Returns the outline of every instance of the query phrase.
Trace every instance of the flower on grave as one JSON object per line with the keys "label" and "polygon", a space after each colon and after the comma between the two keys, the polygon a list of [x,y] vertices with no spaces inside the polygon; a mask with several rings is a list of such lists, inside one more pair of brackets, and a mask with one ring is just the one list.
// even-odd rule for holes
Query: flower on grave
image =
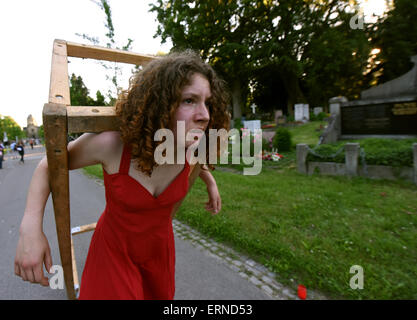
{"label": "flower on grave", "polygon": [[276,152],[264,152],[263,156],[262,157],[263,160],[267,160],[278,161],[283,158],[283,155],[280,154]]}
{"label": "flower on grave", "polygon": [[275,161],[279,161],[282,157],[283,159],[283,156],[277,153],[273,153],[275,154],[272,154],[272,160]]}

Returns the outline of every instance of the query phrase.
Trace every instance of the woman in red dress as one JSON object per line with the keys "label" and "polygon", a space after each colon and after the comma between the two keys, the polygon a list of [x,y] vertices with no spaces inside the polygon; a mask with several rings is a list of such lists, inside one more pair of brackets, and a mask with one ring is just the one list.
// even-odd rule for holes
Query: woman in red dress
{"label": "woman in red dress", "polygon": [[[218,78],[213,69],[191,51],[169,55],[151,62],[133,79],[127,92],[121,95],[116,105],[116,111],[122,122],[120,131],[85,134],[68,144],[70,170],[101,163],[103,169],[106,200],[106,207],[99,220],[91,242],[81,281],[80,299],[173,299],[175,291],[175,248],[171,215],[174,204],[183,199],[188,192],[188,178],[192,153],[190,146],[200,143],[201,132],[208,133],[209,129],[229,129],[229,117],[227,111],[227,97],[222,80]],[[48,286],[48,279],[44,276],[42,265],[49,271],[52,263],[48,242],[42,230],[43,213],[49,193],[47,158],[43,158],[35,170],[29,189],[25,212],[22,220],[15,261],[15,274],[30,282]],[[173,132],[176,163],[161,163],[156,161],[154,156],[156,148],[163,142],[155,140],[154,136],[158,129],[169,129]],[[207,184],[209,200],[205,208],[215,214],[221,210],[221,201],[215,180],[208,169],[202,169],[199,177]],[[180,122],[185,128],[185,134],[200,131],[196,142],[177,138],[177,126]],[[212,165],[208,164],[209,169],[214,169]]]}

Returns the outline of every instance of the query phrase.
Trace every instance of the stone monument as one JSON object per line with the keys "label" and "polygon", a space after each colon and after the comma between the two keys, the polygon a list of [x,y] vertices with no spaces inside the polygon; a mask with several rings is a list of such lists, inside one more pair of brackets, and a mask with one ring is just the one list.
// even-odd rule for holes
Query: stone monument
{"label": "stone monument", "polygon": [[329,100],[330,110],[331,115],[328,128],[323,134],[320,139],[323,143],[334,142],[340,139],[357,139],[370,137],[401,138],[417,137],[417,55],[410,58],[414,65],[412,69],[400,77],[361,92],[361,100],[349,101],[343,97],[334,97]]}

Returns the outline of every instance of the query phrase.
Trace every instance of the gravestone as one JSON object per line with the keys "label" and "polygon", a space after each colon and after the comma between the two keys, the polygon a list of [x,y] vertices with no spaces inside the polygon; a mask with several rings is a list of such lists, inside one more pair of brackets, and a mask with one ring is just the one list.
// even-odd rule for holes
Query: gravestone
{"label": "gravestone", "polygon": [[261,121],[259,120],[251,120],[247,121],[243,121],[243,127],[250,130],[252,134],[253,133],[255,132],[255,129],[261,129]]}
{"label": "gravestone", "polygon": [[307,121],[310,119],[309,110],[309,105],[307,104],[295,104],[294,109],[295,107],[295,121]]}
{"label": "gravestone", "polygon": [[414,64],[413,68],[402,76],[361,92],[361,100],[344,103],[341,107],[341,130],[342,135],[417,135],[417,55],[410,58]]}
{"label": "gravestone", "polygon": [[314,115],[316,115],[316,117],[319,113],[323,112],[323,108],[321,107],[315,107],[313,110]]}
{"label": "gravestone", "polygon": [[405,102],[397,103],[388,101],[384,103],[372,104],[360,104],[349,106],[343,106],[342,109],[341,127],[343,135],[352,135],[356,134],[363,135],[398,135],[417,134],[417,102]]}
{"label": "gravestone", "polygon": [[277,110],[275,113],[275,115],[274,120],[276,125],[283,124],[286,122],[285,116],[283,115],[283,111],[281,110]]}
{"label": "gravestone", "polygon": [[329,100],[330,114],[329,123],[328,127],[319,139],[324,143],[334,142],[340,139],[357,139],[370,137],[393,138],[402,138],[417,137],[417,55],[410,58],[414,64],[413,68],[402,76],[361,92],[361,100],[348,101],[343,97],[334,97]]}

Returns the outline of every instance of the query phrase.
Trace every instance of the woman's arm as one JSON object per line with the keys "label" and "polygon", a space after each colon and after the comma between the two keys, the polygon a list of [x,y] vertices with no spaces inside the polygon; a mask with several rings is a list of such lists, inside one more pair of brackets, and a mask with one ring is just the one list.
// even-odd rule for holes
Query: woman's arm
{"label": "woman's arm", "polygon": [[41,284],[44,286],[48,286],[48,280],[44,275],[42,266],[43,262],[48,272],[52,266],[52,261],[49,244],[42,230],[44,209],[50,192],[48,176],[48,171],[47,160],[45,156],[40,162],[35,170],[30,184],[26,203],[26,207],[19,231],[19,239],[16,251],[15,264],[15,274],[23,278],[23,280]]}
{"label": "woman's arm", "polygon": [[221,209],[221,199],[217,186],[216,182],[214,178],[208,169],[204,169],[204,164],[200,172],[199,177],[203,180],[206,185],[209,197],[209,201],[204,204],[206,204],[205,209],[212,212],[212,214],[217,214]]}
{"label": "woman's arm", "polygon": [[[44,211],[50,193],[47,157],[45,157],[40,162],[34,172],[28,191],[25,210],[19,231],[19,239],[16,251],[15,264],[15,274],[23,278],[23,280],[41,284],[47,287],[48,281],[44,275],[42,266],[44,263],[48,272],[52,265],[52,261],[48,242],[42,230]],[[85,134],[68,144],[69,162],[69,169],[71,170],[99,163],[104,163],[112,150],[109,151],[116,141],[111,133],[104,133],[100,134]]]}

